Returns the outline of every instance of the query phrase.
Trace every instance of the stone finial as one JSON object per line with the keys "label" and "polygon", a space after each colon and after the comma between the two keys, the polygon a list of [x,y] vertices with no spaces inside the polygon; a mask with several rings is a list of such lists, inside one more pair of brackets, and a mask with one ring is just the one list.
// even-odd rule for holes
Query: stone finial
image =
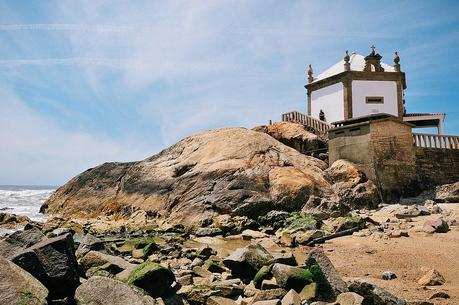
{"label": "stone finial", "polygon": [[371,71],[380,72],[384,72],[384,68],[381,65],[380,61],[383,57],[381,55],[375,52],[375,47],[373,44],[370,48],[372,49],[371,53],[364,58],[365,60],[364,72],[373,72]]}
{"label": "stone finial", "polygon": [[309,64],[307,71],[308,77],[308,81],[309,83],[313,82],[314,78],[313,80],[313,70],[311,64]]}
{"label": "stone finial", "polygon": [[347,49],[345,52],[345,55],[343,59],[344,61],[344,70],[346,71],[350,71],[350,57]]}
{"label": "stone finial", "polygon": [[394,68],[396,72],[400,72],[400,66],[399,61],[400,63],[400,58],[397,51],[395,51],[394,56]]}

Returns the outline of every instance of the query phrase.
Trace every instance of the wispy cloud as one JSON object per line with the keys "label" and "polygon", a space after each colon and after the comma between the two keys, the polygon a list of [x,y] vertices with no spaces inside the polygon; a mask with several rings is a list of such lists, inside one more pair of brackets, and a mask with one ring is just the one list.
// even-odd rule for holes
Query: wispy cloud
{"label": "wispy cloud", "polygon": [[55,31],[68,31],[91,32],[98,32],[102,33],[117,32],[124,32],[130,30],[134,28],[125,26],[105,25],[101,25],[71,24],[0,24],[0,31],[22,31],[26,30]]}

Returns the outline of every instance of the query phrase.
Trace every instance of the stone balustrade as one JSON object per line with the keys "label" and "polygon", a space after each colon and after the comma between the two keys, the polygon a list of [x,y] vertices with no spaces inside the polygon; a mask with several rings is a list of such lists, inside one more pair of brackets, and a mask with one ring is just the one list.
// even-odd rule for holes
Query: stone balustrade
{"label": "stone balustrade", "polygon": [[331,125],[325,122],[319,120],[310,116],[304,114],[297,111],[293,111],[283,114],[282,115],[282,121],[287,122],[292,122],[301,124],[314,129],[315,130],[319,132],[326,133],[331,127]]}
{"label": "stone balustrade", "polygon": [[413,133],[413,138],[414,146],[419,147],[429,148],[450,149],[459,149],[459,136],[445,135],[430,134],[420,133]]}

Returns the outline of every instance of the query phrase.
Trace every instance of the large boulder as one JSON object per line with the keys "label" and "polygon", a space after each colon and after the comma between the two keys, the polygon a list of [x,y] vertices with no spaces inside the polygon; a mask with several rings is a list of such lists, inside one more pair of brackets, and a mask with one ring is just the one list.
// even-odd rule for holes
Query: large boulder
{"label": "large boulder", "polygon": [[58,299],[68,297],[72,297],[75,290],[79,284],[78,265],[75,255],[73,239],[71,234],[66,234],[42,241],[26,249],[12,258],[13,262],[30,273],[47,287],[50,293],[50,299]]}
{"label": "large boulder", "polygon": [[8,260],[0,256],[0,303],[3,305],[16,305],[20,304],[39,305],[44,305],[48,304],[46,299],[48,295],[48,290],[36,279],[32,275]]}
{"label": "large boulder", "polygon": [[270,125],[260,125],[252,129],[256,131],[266,133],[284,144],[293,148],[302,153],[312,154],[313,153],[318,154],[327,150],[327,142],[317,135],[309,131],[307,127],[301,124],[290,122],[276,122]]}
{"label": "large boulder", "polygon": [[17,231],[0,241],[0,256],[10,259],[27,248],[45,239],[44,235],[39,229],[35,228],[30,228],[32,229],[21,231]]}
{"label": "large boulder", "polygon": [[260,269],[262,267],[269,264],[274,259],[272,255],[264,248],[259,244],[253,244],[246,247],[235,250],[231,255],[227,257],[223,260],[223,264],[228,268],[229,268],[234,275],[245,278],[253,278]]}
{"label": "large boulder", "polygon": [[447,184],[436,187],[435,194],[435,201],[438,202],[444,202],[459,203],[459,181],[451,184]]}
{"label": "large boulder", "polygon": [[85,218],[106,215],[113,217],[127,217],[140,208],[150,215],[167,216],[169,220],[187,225],[195,225],[217,214],[243,215],[253,217],[266,214],[269,210],[300,210],[310,195],[323,196],[331,194],[330,184],[323,174],[327,164],[318,159],[306,156],[283,144],[267,134],[241,128],[222,128],[193,135],[164,150],[158,154],[139,162],[119,163],[106,163],[86,171],[71,180],[57,190],[43,206],[42,210],[47,213],[59,214],[65,217],[80,217]]}
{"label": "large boulder", "polygon": [[78,305],[91,305],[95,304],[102,305],[123,305],[127,304],[132,305],[158,305],[152,297],[144,295],[128,286],[127,284],[116,280],[105,277],[94,276],[79,286],[75,293],[75,299]]}

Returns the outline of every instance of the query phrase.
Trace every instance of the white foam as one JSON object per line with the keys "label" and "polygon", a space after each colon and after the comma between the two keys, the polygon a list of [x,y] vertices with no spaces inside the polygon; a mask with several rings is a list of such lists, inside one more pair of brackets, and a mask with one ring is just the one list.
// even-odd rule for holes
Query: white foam
{"label": "white foam", "polygon": [[39,213],[39,209],[46,199],[48,199],[55,190],[51,187],[47,188],[39,187],[40,188],[28,187],[23,187],[19,186],[15,187],[7,186],[0,186],[0,210],[10,213],[26,216],[35,221],[45,221],[46,219],[44,215]]}

